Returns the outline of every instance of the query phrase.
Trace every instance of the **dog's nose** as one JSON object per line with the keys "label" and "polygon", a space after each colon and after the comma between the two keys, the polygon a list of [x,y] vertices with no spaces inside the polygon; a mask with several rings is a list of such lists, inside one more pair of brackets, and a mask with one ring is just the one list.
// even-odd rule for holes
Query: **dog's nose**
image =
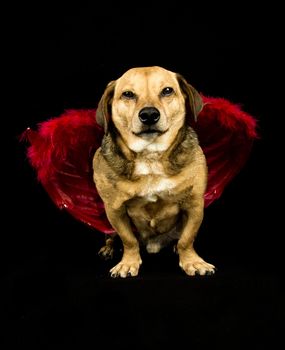
{"label": "dog's nose", "polygon": [[158,121],[160,117],[160,113],[158,109],[154,107],[144,107],[139,113],[139,118],[142,123],[146,125],[152,125],[158,122]]}

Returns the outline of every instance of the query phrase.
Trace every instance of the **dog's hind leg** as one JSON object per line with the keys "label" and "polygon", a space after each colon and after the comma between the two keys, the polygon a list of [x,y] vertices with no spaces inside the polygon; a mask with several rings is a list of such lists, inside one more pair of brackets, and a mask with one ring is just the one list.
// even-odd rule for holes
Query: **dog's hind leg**
{"label": "dog's hind leg", "polygon": [[106,234],[105,237],[105,245],[100,249],[98,253],[100,257],[102,257],[104,260],[108,260],[113,258],[114,252],[114,241],[117,234],[115,233],[111,233],[113,234]]}

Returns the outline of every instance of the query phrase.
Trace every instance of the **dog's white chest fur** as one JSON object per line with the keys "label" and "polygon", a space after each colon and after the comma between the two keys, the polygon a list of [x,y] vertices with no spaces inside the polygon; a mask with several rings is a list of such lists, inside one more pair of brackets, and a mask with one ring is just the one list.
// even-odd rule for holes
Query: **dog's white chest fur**
{"label": "dog's white chest fur", "polygon": [[159,161],[146,159],[148,160],[142,160],[136,161],[134,175],[139,176],[144,176],[146,184],[143,188],[138,195],[142,197],[149,202],[157,202],[158,196],[163,193],[167,193],[172,190],[176,186],[175,182],[168,177],[165,173],[162,163]]}
{"label": "dog's white chest fur", "polygon": [[156,175],[160,175],[165,176],[165,173],[162,165],[161,162],[155,161],[145,161],[139,160],[141,161],[136,161],[134,173],[134,175],[151,175],[149,174]]}

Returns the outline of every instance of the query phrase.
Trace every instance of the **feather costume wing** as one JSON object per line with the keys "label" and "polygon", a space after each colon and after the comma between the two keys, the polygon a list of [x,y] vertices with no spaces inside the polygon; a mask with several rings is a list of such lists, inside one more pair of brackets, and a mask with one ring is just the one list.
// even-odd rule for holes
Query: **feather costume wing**
{"label": "feather costume wing", "polygon": [[195,129],[198,136],[200,144],[206,157],[208,168],[208,184],[205,196],[205,205],[206,207],[221,196],[225,187],[240,171],[249,157],[252,146],[254,140],[258,138],[257,131],[257,122],[255,118],[242,110],[240,106],[222,98],[203,97],[204,103],[204,107],[199,116],[196,124],[191,126]]}
{"label": "feather costume wing", "polygon": [[[106,234],[114,232],[106,216],[103,203],[97,191],[93,181],[92,160],[95,150],[100,146],[103,136],[102,128],[96,122],[96,110],[69,110],[59,116],[40,123],[36,131],[29,128],[23,133],[23,137],[27,139],[30,144],[27,150],[28,160],[37,173],[37,177],[57,207],[65,209],[77,219]],[[256,121],[252,116],[244,112],[239,106],[221,98],[203,97],[204,107],[195,124],[191,125],[197,132],[200,144],[206,156],[208,167],[208,186],[205,195],[205,206],[209,205],[215,200],[221,196],[225,187],[241,169],[245,163],[250,153],[253,141],[257,138]]]}

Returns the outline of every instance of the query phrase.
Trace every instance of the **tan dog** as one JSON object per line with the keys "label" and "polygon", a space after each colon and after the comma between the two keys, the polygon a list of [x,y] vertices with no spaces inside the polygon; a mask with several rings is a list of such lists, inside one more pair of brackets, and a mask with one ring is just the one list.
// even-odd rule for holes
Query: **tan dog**
{"label": "tan dog", "polygon": [[[148,253],[155,253],[171,241],[177,240],[177,251],[179,255],[179,266],[189,275],[214,273],[215,267],[202,259],[195,251],[193,246],[194,240],[203,219],[204,205],[204,194],[207,182],[207,168],[205,158],[194,131],[188,125],[186,118],[196,118],[203,107],[202,99],[196,90],[180,75],[159,67],[131,68],[117,80],[109,83],[99,103],[96,116],[98,124],[104,127],[105,133],[101,147],[96,151],[93,162],[94,180],[98,191],[104,203],[107,216],[112,226],[119,236],[124,247],[122,260],[110,270],[112,277],[137,276],[142,261],[140,255],[140,244],[145,245]],[[108,236],[106,246],[100,251],[104,256],[112,253],[112,237]]]}

